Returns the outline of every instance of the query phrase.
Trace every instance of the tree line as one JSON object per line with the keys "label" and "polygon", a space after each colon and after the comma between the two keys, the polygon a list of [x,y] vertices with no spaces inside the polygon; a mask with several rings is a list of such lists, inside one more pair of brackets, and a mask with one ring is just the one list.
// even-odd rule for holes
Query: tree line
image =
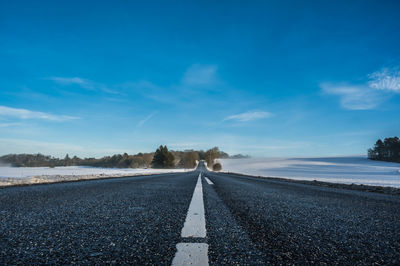
{"label": "tree line", "polygon": [[382,141],[381,139],[378,139],[375,144],[374,147],[368,150],[368,158],[373,160],[377,160],[393,162],[399,162],[400,164],[400,141],[398,137],[389,137],[391,138],[386,138]]}
{"label": "tree line", "polygon": [[9,164],[15,167],[47,167],[70,166],[86,166],[110,168],[147,168],[151,167],[156,168],[194,168],[199,160],[205,160],[209,166],[213,166],[215,158],[229,158],[229,155],[215,147],[206,151],[200,150],[192,150],[178,151],[168,150],[167,146],[160,146],[155,152],[147,153],[138,153],[134,155],[122,154],[117,154],[100,158],[80,158],[76,156],[71,157],[67,154],[64,158],[58,158],[47,155],[39,154],[9,154],[0,157],[0,161],[5,164]]}
{"label": "tree line", "polygon": [[76,156],[70,157],[68,154],[62,159],[38,153],[39,154],[11,154],[0,157],[0,161],[6,164],[9,164],[15,167],[47,167],[70,166],[87,166],[111,168],[134,168],[149,167],[153,157],[153,153],[139,153],[135,155],[128,155],[127,153],[121,154],[116,154],[112,156],[107,156],[100,158],[80,158]]}
{"label": "tree line", "polygon": [[[153,158],[152,163],[153,168],[171,168],[176,166],[186,168],[194,168],[199,160],[205,160],[207,164],[212,169],[216,158],[229,158],[228,154],[222,151],[220,151],[218,147],[214,147],[206,151],[201,150],[199,151],[192,150],[180,151],[169,151],[167,147],[161,145],[156,151]],[[235,155],[236,157],[239,155]]]}

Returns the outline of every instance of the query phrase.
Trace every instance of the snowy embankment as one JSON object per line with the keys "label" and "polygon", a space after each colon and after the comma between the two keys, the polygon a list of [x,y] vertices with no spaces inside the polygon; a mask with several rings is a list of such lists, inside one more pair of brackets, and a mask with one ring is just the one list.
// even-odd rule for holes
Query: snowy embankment
{"label": "snowy embankment", "polygon": [[353,156],[349,157],[336,157],[314,158],[259,158],[237,159],[220,159],[219,161],[222,165],[222,172],[231,172],[259,176],[285,178],[299,180],[314,180],[333,183],[356,184],[360,184],[374,186],[381,186],[400,187],[400,164],[385,162],[368,160],[365,156]]}
{"label": "snowy embankment", "polygon": [[180,172],[189,171],[182,169],[153,169],[115,168],[101,168],[78,166],[70,166],[66,167],[57,167],[53,168],[45,167],[0,167],[0,186],[4,186],[28,184],[47,183],[82,180],[89,179],[94,179],[114,177],[120,177],[140,175],[146,175],[164,173]]}

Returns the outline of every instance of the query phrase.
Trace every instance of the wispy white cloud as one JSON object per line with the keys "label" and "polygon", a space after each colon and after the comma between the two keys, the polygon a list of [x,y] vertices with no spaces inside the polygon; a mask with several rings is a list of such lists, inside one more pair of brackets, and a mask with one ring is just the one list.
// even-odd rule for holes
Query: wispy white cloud
{"label": "wispy white cloud", "polygon": [[0,106],[0,116],[12,117],[22,119],[37,119],[53,121],[62,121],[79,119],[79,117],[70,116],[62,115],[56,115],[43,112],[33,111],[25,109],[6,107],[8,106]]}
{"label": "wispy white cloud", "polygon": [[218,83],[217,72],[217,66],[215,65],[203,65],[195,64],[188,68],[183,77],[181,81],[182,85],[185,86],[202,86],[213,85],[217,83]]}
{"label": "wispy white cloud", "polygon": [[96,91],[97,90],[103,91],[103,92],[111,94],[121,94],[117,91],[109,88],[103,84],[91,81],[91,80],[86,79],[78,77],[48,77],[47,80],[50,80],[56,83],[64,86],[71,85],[76,85],[84,89]]}
{"label": "wispy white cloud", "polygon": [[398,69],[394,68],[392,69],[388,68],[384,68],[379,71],[377,71],[369,75],[368,76],[370,80],[369,80],[368,84],[371,88],[379,90],[391,91],[393,92],[400,93],[400,72]]}
{"label": "wispy white cloud", "polygon": [[390,92],[400,93],[400,71],[396,68],[385,68],[367,75],[369,80],[367,83],[355,85],[351,84],[340,84],[324,83],[320,84],[323,93],[328,94],[339,96],[341,106],[345,109],[352,110],[369,110],[377,108],[381,104],[390,97],[389,91]]}
{"label": "wispy white cloud", "polygon": [[155,111],[153,112],[147,116],[143,119],[138,122],[137,127],[141,127],[153,117],[157,112]]}
{"label": "wispy white cloud", "polygon": [[320,85],[322,89],[323,93],[339,96],[341,105],[344,109],[353,110],[367,110],[376,108],[380,104],[382,103],[385,97],[381,95],[374,90],[367,86],[345,85],[337,85],[326,83]]}
{"label": "wispy white cloud", "polygon": [[59,84],[64,85],[71,85],[75,84],[87,89],[93,89],[92,82],[91,82],[88,80],[82,78],[76,77],[49,77],[47,79]]}
{"label": "wispy white cloud", "polygon": [[225,120],[233,120],[241,122],[245,122],[250,121],[261,119],[270,117],[273,115],[269,112],[261,111],[248,111],[250,112],[246,112],[234,115],[229,116],[224,119]]}

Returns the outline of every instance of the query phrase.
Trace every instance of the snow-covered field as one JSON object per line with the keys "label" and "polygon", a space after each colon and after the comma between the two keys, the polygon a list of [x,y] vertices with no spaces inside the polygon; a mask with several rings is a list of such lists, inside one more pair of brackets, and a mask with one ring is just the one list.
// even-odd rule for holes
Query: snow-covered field
{"label": "snow-covered field", "polygon": [[93,179],[111,177],[117,177],[163,173],[176,172],[184,172],[184,169],[144,169],[122,168],[123,169],[115,168],[101,168],[78,166],[70,166],[68,167],[57,167],[53,168],[45,167],[0,167],[0,186],[6,186],[20,184],[48,183],[64,181],[70,181],[86,179]]}
{"label": "snow-covered field", "polygon": [[385,186],[400,187],[400,164],[385,162],[368,160],[365,156],[352,156],[350,157],[337,157],[315,158],[259,158],[237,159],[221,159],[219,160],[222,165],[222,171],[269,177],[277,177],[301,180],[315,180],[327,182],[352,184],[350,183],[378,186]]}

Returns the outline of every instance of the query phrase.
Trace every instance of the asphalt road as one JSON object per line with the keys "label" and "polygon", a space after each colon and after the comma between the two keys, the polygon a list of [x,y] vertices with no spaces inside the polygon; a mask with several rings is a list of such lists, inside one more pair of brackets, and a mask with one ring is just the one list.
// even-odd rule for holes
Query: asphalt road
{"label": "asphalt road", "polygon": [[[179,265],[177,245],[197,245],[208,248],[205,253],[210,265],[236,264],[253,265],[270,263],[279,264],[400,264],[400,196],[329,188],[261,179],[236,175],[209,173],[201,165],[195,172],[124,178],[4,188],[0,190],[0,265],[27,264],[142,264],[170,265],[174,261],[175,265]],[[183,227],[202,225],[195,220],[202,215],[200,207],[204,209],[206,237],[183,237]],[[204,198],[200,205],[195,201],[200,195]],[[203,173],[199,181],[199,172]]]}

